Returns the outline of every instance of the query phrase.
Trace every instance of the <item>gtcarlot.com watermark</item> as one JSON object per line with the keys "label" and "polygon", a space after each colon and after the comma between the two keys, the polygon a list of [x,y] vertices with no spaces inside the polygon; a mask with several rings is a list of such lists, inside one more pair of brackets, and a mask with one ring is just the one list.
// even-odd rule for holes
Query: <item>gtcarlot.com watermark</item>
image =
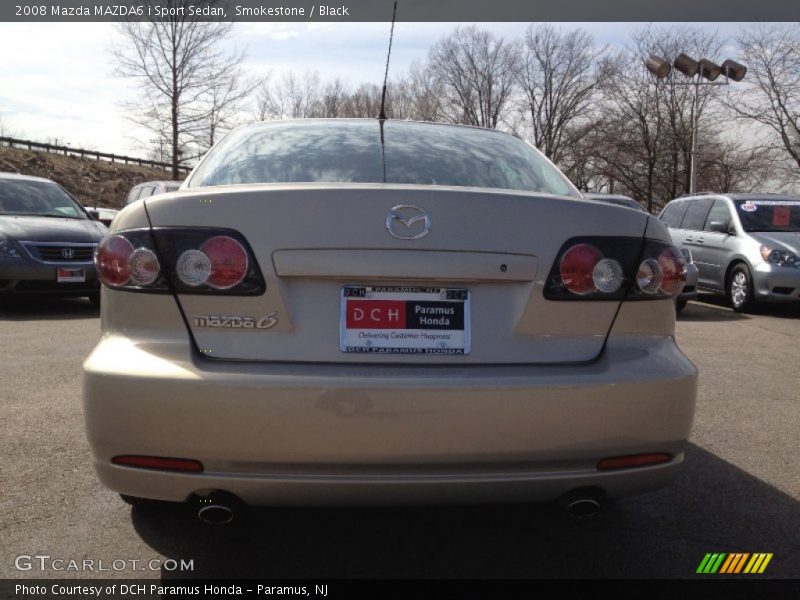
{"label": "gtcarlot.com watermark", "polygon": [[147,560],[124,558],[109,560],[83,558],[79,559],[64,557],[58,557],[42,554],[29,555],[23,554],[16,557],[14,563],[15,568],[19,571],[50,572],[131,572],[154,571],[185,572],[194,571],[194,559],[167,559],[155,558]]}

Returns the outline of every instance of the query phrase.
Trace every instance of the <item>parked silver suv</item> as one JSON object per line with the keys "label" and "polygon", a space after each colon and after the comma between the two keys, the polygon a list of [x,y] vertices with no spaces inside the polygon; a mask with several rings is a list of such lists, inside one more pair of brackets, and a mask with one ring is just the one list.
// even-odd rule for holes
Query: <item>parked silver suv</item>
{"label": "parked silver suv", "polygon": [[768,194],[701,194],[676,199],[670,202],[660,214],[660,219],[669,227],[674,244],[689,248],[699,272],[698,288],[726,295],[732,308],[740,312],[747,310],[757,301],[798,301],[800,297],[800,198]]}

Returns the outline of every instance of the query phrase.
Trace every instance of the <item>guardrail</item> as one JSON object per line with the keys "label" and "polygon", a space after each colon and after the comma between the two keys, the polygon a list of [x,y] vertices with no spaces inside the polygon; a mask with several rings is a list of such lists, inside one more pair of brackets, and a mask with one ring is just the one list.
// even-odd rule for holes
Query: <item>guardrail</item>
{"label": "guardrail", "polygon": [[[56,145],[7,137],[0,137],[0,147],[6,146],[12,148],[26,148],[30,150],[61,154],[68,156],[76,156],[98,160],[109,161],[113,163],[132,164],[154,168],[162,168],[170,172],[172,168],[171,163],[157,161],[84,149]],[[188,173],[192,168],[185,165],[178,165],[179,172]]]}

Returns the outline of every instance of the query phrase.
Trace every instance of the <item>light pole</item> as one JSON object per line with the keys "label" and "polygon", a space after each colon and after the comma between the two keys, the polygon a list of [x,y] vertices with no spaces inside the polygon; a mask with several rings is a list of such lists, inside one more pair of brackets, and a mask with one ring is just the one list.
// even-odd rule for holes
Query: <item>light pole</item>
{"label": "light pole", "polygon": [[[743,79],[747,71],[746,67],[730,59],[725,60],[721,66],[703,57],[698,61],[681,52],[672,64],[660,57],[655,55],[649,56],[645,63],[646,68],[659,80],[669,76],[673,67],[691,80],[687,82],[670,80],[671,85],[690,85],[694,87],[692,105],[692,131],[690,173],[690,194],[696,194],[697,166],[698,123],[699,115],[699,87],[729,85],[731,81],[738,82]],[[724,73],[725,81],[717,82],[718,77]]]}

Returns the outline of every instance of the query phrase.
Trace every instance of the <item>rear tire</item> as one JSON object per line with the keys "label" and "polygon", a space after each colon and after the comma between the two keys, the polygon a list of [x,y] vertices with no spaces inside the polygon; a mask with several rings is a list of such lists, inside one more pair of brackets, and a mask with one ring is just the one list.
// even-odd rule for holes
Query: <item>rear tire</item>
{"label": "rear tire", "polygon": [[688,302],[688,300],[684,299],[677,299],[675,305],[676,313],[679,313],[684,310]]}
{"label": "rear tire", "polygon": [[737,264],[732,270],[728,279],[727,288],[727,293],[729,304],[734,311],[741,313],[747,312],[752,309],[754,304],[753,281],[749,268],[744,264]]}
{"label": "rear tire", "polygon": [[100,296],[99,292],[97,293],[91,294],[87,297],[93,307],[98,308],[100,307]]}

